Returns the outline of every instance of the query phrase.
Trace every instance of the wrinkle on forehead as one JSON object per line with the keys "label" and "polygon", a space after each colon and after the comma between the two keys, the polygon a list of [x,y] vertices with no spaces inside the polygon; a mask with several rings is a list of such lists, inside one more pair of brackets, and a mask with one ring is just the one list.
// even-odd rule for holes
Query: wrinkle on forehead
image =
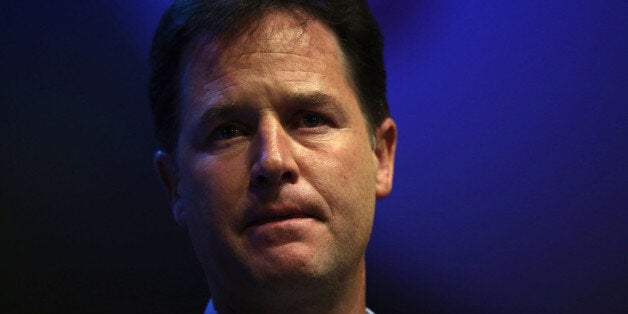
{"label": "wrinkle on forehead", "polygon": [[[336,47],[335,43],[329,43],[331,38],[335,39],[335,35],[331,32],[319,21],[299,11],[274,10],[266,13],[259,19],[244,25],[245,31],[232,38],[218,37],[217,43],[227,52],[232,52],[243,46],[258,52],[272,52],[293,53],[305,46],[312,48],[312,53],[330,53],[334,52]],[[313,34],[324,34],[327,36],[310,36]]]}

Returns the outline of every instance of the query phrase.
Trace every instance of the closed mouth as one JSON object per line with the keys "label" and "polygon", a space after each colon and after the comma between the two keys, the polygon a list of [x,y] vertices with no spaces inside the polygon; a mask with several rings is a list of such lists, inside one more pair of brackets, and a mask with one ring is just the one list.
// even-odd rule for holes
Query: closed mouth
{"label": "closed mouth", "polygon": [[276,222],[288,220],[295,219],[314,218],[312,216],[301,214],[294,214],[292,215],[276,216],[263,218],[253,221],[249,226],[249,227],[253,226],[257,226],[271,223]]}

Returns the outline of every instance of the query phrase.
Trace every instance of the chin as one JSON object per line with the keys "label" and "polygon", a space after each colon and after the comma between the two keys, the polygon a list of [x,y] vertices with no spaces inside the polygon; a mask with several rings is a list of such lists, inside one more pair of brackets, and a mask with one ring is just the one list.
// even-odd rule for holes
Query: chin
{"label": "chin", "polygon": [[251,274],[254,279],[261,282],[276,284],[290,284],[303,283],[311,281],[313,282],[327,278],[332,275],[330,270],[334,269],[329,254],[321,254],[322,250],[309,250],[297,247],[288,247],[292,245],[287,245],[280,248],[275,248],[269,252],[265,252],[260,256],[256,256],[252,257]]}

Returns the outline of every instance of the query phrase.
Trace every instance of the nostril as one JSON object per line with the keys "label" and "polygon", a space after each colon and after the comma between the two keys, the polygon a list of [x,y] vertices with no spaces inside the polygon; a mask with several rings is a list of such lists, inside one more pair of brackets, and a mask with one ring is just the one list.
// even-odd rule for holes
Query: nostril
{"label": "nostril", "polygon": [[263,184],[267,182],[268,181],[268,177],[267,179],[266,177],[262,175],[258,175],[256,178],[257,183],[259,184]]}
{"label": "nostril", "polygon": [[289,172],[284,172],[279,178],[275,178],[262,174],[255,176],[255,183],[258,185],[267,186],[265,185],[277,184],[281,184],[281,183],[293,180],[294,177],[292,173],[292,172],[287,171]]}

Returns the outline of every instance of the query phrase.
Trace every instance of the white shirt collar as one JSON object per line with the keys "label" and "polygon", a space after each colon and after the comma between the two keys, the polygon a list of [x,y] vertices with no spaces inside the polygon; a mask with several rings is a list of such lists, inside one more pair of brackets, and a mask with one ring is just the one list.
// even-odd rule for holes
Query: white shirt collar
{"label": "white shirt collar", "polygon": [[[210,299],[205,310],[204,314],[218,314],[213,305],[213,303],[211,299]],[[375,314],[374,312],[367,307],[365,310],[366,310],[366,314]]]}

